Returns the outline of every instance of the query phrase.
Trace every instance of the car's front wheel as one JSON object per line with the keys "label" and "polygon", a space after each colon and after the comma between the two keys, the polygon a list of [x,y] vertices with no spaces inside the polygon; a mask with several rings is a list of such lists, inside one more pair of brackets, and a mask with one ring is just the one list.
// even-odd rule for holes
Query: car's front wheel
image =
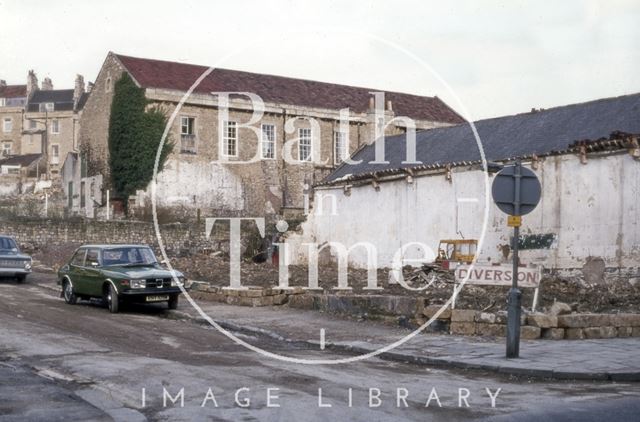
{"label": "car's front wheel", "polygon": [[74,294],[72,284],[67,280],[65,280],[63,284],[63,295],[64,299],[67,304],[73,305],[77,303],[77,296]]}
{"label": "car's front wheel", "polygon": [[113,285],[109,284],[106,290],[105,295],[105,301],[110,312],[113,313],[118,313],[119,309],[119,299],[116,291]]}
{"label": "car's front wheel", "polygon": [[16,276],[16,282],[20,284],[24,283],[26,280],[26,274],[19,274],[17,275]]}
{"label": "car's front wheel", "polygon": [[168,308],[172,310],[173,310],[177,309],[179,301],[179,297],[177,294],[175,295],[170,296],[168,303]]}

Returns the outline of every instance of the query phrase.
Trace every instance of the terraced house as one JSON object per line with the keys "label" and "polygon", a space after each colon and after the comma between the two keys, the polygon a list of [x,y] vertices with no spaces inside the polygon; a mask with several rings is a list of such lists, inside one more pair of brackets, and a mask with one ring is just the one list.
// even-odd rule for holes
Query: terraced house
{"label": "terraced house", "polygon": [[85,91],[84,78],[77,74],[74,89],[53,89],[53,84],[49,78],[44,78],[41,89],[36,89],[29,98],[24,116],[24,127],[22,139],[22,154],[41,154],[47,164],[46,170],[48,178],[59,179],[62,167],[68,154],[77,152],[80,114],[88,95]]}
{"label": "terraced house", "polygon": [[[86,176],[103,175],[105,182],[102,192],[110,188],[108,176],[108,126],[115,82],[126,72],[145,93],[153,106],[158,106],[170,115],[182,99],[184,103],[171,123],[170,134],[175,146],[158,178],[156,199],[159,206],[185,210],[190,213],[196,210],[223,212],[229,215],[284,215],[302,213],[305,201],[305,189],[328,174],[348,156],[362,146],[372,142],[376,133],[397,134],[406,132],[410,125],[398,116],[413,118],[417,130],[461,123],[464,119],[438,98],[393,92],[375,93],[380,90],[223,69],[210,69],[204,66],[132,57],[109,53],[99,73],[83,111],[79,139],[92,161]],[[224,109],[219,92],[249,93],[257,95],[264,101],[264,113],[258,116],[248,96],[235,94],[230,96],[228,102],[228,116],[222,119],[220,112]],[[136,196],[136,205],[149,204],[150,192],[149,188]],[[349,108],[344,117],[342,126],[340,110]],[[193,90],[189,96],[184,96],[193,85]],[[203,75],[202,82],[194,84]]]}
{"label": "terraced house", "polygon": [[28,97],[28,89],[27,85],[7,85],[6,80],[0,80],[0,143],[1,149],[0,153],[3,158],[21,154],[21,137],[23,113]]}

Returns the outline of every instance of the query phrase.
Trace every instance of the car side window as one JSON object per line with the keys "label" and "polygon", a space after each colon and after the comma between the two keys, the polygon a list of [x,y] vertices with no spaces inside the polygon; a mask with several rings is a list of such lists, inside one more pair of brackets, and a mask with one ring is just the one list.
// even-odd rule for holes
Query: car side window
{"label": "car side window", "polygon": [[99,265],[99,250],[97,249],[89,249],[87,252],[86,258],[86,262],[85,266],[90,267],[90,266]]}
{"label": "car side window", "polygon": [[81,249],[76,252],[71,261],[71,264],[77,266],[83,266],[86,253],[86,249]]}

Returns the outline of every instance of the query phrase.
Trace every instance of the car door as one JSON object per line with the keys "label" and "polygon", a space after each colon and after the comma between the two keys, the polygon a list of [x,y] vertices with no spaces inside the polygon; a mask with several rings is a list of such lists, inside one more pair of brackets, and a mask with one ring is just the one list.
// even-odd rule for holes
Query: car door
{"label": "car door", "polygon": [[70,279],[76,294],[86,294],[86,291],[83,280],[84,272],[84,264],[86,253],[87,252],[85,248],[79,248],[76,252],[72,258],[69,263],[69,268],[68,275]]}
{"label": "car door", "polygon": [[88,248],[86,256],[84,270],[83,282],[89,295],[96,297],[102,296],[102,286],[104,279],[102,273],[101,265],[100,248]]}

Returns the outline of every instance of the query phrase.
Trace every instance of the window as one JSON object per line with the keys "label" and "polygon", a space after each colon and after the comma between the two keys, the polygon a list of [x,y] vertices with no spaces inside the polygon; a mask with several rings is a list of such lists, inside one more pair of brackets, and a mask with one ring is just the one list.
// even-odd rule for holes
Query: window
{"label": "window", "polygon": [[2,107],[6,106],[6,98],[0,98],[0,107]]}
{"label": "window", "polygon": [[52,144],[51,147],[51,158],[50,163],[53,164],[59,164],[59,145],[57,144]]}
{"label": "window", "polygon": [[98,266],[99,264],[99,250],[97,249],[90,249],[87,251],[86,258],[86,262],[85,266],[89,267],[90,266]]}
{"label": "window", "polygon": [[198,151],[196,150],[195,123],[195,118],[191,117],[181,116],[181,125],[180,129],[181,133],[181,153],[190,153],[194,154]]}
{"label": "window", "polygon": [[39,112],[53,112],[55,109],[54,103],[49,102],[47,103],[40,103],[39,106]]}
{"label": "window", "polygon": [[299,137],[298,135],[299,141],[299,161],[311,161],[312,155],[312,142],[311,129],[307,128],[300,128],[298,131]]}
{"label": "window", "polygon": [[107,93],[111,91],[112,87],[112,81],[111,77],[107,77],[107,78],[105,82],[105,92]]}
{"label": "window", "polygon": [[345,132],[337,131],[334,134],[334,164],[339,164],[347,158],[347,135]]}
{"label": "window", "polygon": [[262,137],[261,144],[262,158],[267,159],[271,159],[275,158],[275,126],[270,124],[262,124]]}
{"label": "window", "polygon": [[2,155],[5,156],[10,156],[12,152],[12,142],[4,142],[2,145]]}
{"label": "window", "polygon": [[60,124],[59,120],[55,119],[51,121],[51,133],[54,134],[59,134],[60,132]]}
{"label": "window", "polygon": [[187,117],[183,116],[181,118],[181,134],[184,135],[193,135],[194,133],[194,123],[195,119],[191,117]]}
{"label": "window", "polygon": [[233,121],[223,121],[223,155],[233,157],[237,156],[237,122]]}
{"label": "window", "polygon": [[30,121],[29,119],[29,129],[33,130],[37,129],[37,123],[36,121],[31,119]]}
{"label": "window", "polygon": [[6,132],[11,132],[13,129],[12,118],[4,118],[3,123],[3,132],[8,133]]}
{"label": "window", "polygon": [[71,265],[78,266],[83,266],[84,264],[85,257],[86,253],[86,249],[79,249],[74,255],[71,261]]}

